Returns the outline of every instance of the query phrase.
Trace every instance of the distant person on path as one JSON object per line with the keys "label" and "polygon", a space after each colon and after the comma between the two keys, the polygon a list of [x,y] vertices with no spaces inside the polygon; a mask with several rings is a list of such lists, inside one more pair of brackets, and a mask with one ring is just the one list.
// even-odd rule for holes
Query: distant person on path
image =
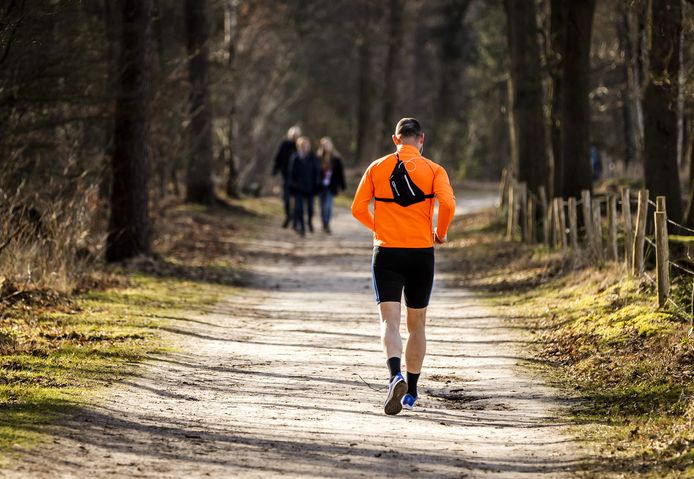
{"label": "distant person on path", "polygon": [[292,126],[288,131],[286,139],[281,142],[275,157],[272,175],[274,176],[280,173],[282,178],[282,195],[285,214],[285,218],[282,227],[286,228],[292,219],[293,213],[291,206],[291,197],[289,183],[289,164],[291,156],[296,152],[296,141],[301,135],[301,130],[299,126]]}
{"label": "distant person on path", "polygon": [[[390,381],[384,408],[387,415],[397,414],[404,408],[412,410],[417,398],[417,384],[426,350],[425,326],[427,309],[433,284],[434,272],[434,244],[444,244],[455,209],[455,197],[446,172],[443,167],[422,156],[425,136],[418,121],[413,118],[403,118],[397,124],[392,138],[397,151],[375,161],[366,170],[357,189],[352,205],[352,215],[374,233],[374,249],[372,263],[373,284],[381,322],[381,338],[390,374]],[[407,310],[407,327],[409,335],[405,350],[407,382],[401,372],[402,340],[400,334],[401,300],[403,289]],[[435,198],[439,203],[437,228],[432,228]],[[371,199],[375,199],[373,214],[369,209]]]}
{"label": "distant person on path", "polygon": [[597,181],[601,178],[602,174],[602,160],[600,152],[595,145],[591,145],[590,150],[591,163],[592,173],[592,177],[593,181]]}
{"label": "distant person on path", "polygon": [[320,141],[320,147],[317,154],[321,164],[321,179],[320,202],[323,231],[329,234],[331,233],[330,224],[334,197],[341,191],[346,189],[346,186],[342,161],[337,153],[331,140],[329,137],[323,137]]}
{"label": "distant person on path", "polygon": [[[316,157],[311,151],[310,140],[306,137],[301,136],[297,141],[297,151],[290,157],[289,176],[289,181],[291,194],[294,200],[294,208],[293,225],[295,230],[303,237],[307,226],[309,231],[313,233],[313,227],[312,220],[314,212],[314,197],[320,182],[320,166]],[[305,210],[309,220],[305,222]]]}

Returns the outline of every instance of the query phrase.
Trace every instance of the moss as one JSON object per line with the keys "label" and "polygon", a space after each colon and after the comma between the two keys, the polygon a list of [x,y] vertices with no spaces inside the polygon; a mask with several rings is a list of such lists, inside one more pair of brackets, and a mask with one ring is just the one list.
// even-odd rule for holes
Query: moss
{"label": "moss", "polygon": [[128,287],[88,292],[56,307],[42,309],[18,307],[6,311],[2,331],[9,331],[13,339],[12,347],[0,356],[0,463],[10,457],[17,446],[28,447],[47,438],[45,426],[72,408],[87,403],[99,387],[110,383],[132,372],[135,364],[149,354],[166,350],[168,346],[159,339],[158,328],[166,326],[169,316],[202,309],[217,302],[222,296],[232,294],[233,288],[214,284],[135,274],[130,279]]}
{"label": "moss", "polygon": [[[595,267],[580,256],[572,257],[540,247],[501,240],[504,230],[499,219],[488,213],[474,220],[460,221],[453,228],[466,238],[451,248],[446,269],[464,273],[460,286],[501,293],[487,298],[488,303],[517,326],[523,326],[533,333],[532,353],[546,365],[542,370],[550,378],[577,396],[571,411],[577,436],[587,438],[600,462],[581,471],[587,477],[671,478],[694,477],[694,381],[694,340],[688,337],[688,318],[680,308],[657,309],[655,291],[650,281],[628,277],[623,264],[609,263]],[[691,298],[692,279],[675,276],[670,295],[675,303],[686,305]]]}

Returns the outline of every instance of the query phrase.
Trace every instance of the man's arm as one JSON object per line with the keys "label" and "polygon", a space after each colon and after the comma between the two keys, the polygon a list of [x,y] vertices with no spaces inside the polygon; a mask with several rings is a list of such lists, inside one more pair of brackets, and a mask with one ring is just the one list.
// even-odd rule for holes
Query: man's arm
{"label": "man's arm", "polygon": [[286,154],[284,150],[286,148],[284,147],[285,143],[283,142],[278,149],[274,160],[274,164],[272,172],[273,176],[277,175],[282,169],[282,159]]}
{"label": "man's arm", "polygon": [[436,232],[437,242],[443,242],[447,234],[448,229],[452,221],[455,211],[455,198],[447,173],[443,167],[439,167],[435,172],[434,181],[434,193],[439,203],[438,218],[438,222]]}
{"label": "man's arm", "polygon": [[374,186],[371,177],[371,171],[369,167],[364,174],[358,186],[351,208],[352,215],[372,232],[374,229],[374,217],[369,209],[369,205],[374,195]]}

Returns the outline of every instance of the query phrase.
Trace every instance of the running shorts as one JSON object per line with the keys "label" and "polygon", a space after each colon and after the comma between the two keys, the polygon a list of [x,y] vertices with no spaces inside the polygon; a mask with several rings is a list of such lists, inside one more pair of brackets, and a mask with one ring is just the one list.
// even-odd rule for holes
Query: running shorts
{"label": "running shorts", "polygon": [[376,246],[373,253],[372,268],[373,283],[377,304],[387,301],[401,302],[403,290],[407,307],[418,309],[427,307],[428,305],[433,285],[434,273],[434,248],[393,248]]}

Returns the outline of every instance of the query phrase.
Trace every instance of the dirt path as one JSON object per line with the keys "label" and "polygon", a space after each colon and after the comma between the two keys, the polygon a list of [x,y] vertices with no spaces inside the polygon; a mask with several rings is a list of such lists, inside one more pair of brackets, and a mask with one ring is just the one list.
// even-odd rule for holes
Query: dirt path
{"label": "dirt path", "polygon": [[286,230],[274,229],[266,240],[246,245],[254,274],[252,286],[218,304],[211,313],[178,320],[170,331],[182,352],[149,359],[140,374],[105,392],[100,401],[54,429],[54,442],[1,474],[7,477],[35,478],[52,477],[404,477],[415,472],[418,477],[461,477],[548,478],[564,477],[580,463],[574,442],[562,433],[563,421],[556,419],[561,404],[551,391],[517,365],[523,360],[521,332],[488,313],[470,291],[445,288],[438,277],[429,319],[429,352],[420,384],[424,394],[418,411],[389,418],[382,413],[383,392],[371,390],[385,386],[386,370],[378,339],[379,329],[370,283],[370,238],[344,210],[338,210],[332,237],[317,234],[301,242]]}

